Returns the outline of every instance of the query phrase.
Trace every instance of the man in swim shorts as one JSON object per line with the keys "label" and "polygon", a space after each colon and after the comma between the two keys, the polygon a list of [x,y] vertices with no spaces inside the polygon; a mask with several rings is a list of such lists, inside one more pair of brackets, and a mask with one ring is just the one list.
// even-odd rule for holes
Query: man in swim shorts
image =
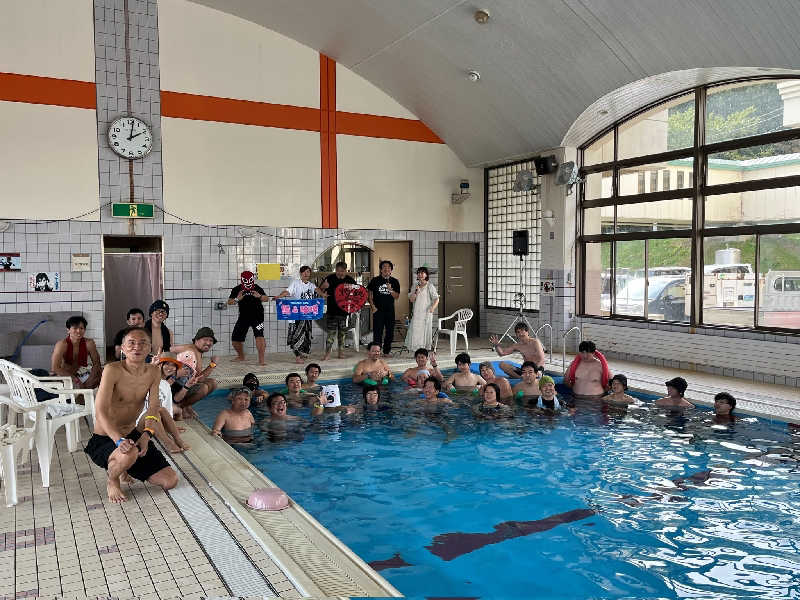
{"label": "man in swim shorts", "polygon": [[[131,477],[157,485],[166,490],[174,488],[178,481],[177,475],[151,440],[154,430],[146,425],[149,420],[158,420],[160,405],[159,395],[160,373],[158,368],[146,364],[145,360],[151,349],[150,335],[144,328],[131,328],[123,334],[124,360],[108,364],[104,370],[95,402],[94,432],[85,449],[94,463],[108,471],[107,486],[108,500],[114,503],[121,503],[127,499],[121,488],[121,477],[127,473]],[[137,419],[144,407],[146,397],[149,401],[144,430],[140,433],[136,428]]]}
{"label": "man in swim shorts", "polygon": [[234,326],[231,336],[232,344],[237,354],[235,361],[245,361],[244,344],[248,329],[252,328],[258,355],[258,365],[265,365],[264,312],[263,303],[270,300],[263,289],[255,283],[255,275],[249,271],[242,271],[239,284],[232,289],[227,303],[230,305],[239,304],[239,316]]}
{"label": "man in swim shorts", "polygon": [[[505,347],[499,346],[499,340],[497,336],[490,336],[489,340],[499,356],[505,356],[518,352],[523,355],[523,360],[534,362],[535,364],[544,366],[545,362],[545,353],[541,343],[537,338],[531,337],[528,325],[524,322],[520,322],[515,325],[514,331],[518,340],[515,344]],[[509,362],[504,361],[499,364],[501,369],[512,378],[521,378],[521,367],[518,368]]]}
{"label": "man in swim shorts", "polygon": [[354,383],[363,383],[366,385],[388,384],[392,379],[393,375],[389,366],[381,357],[381,345],[377,342],[370,342],[367,351],[367,358],[360,361],[355,366],[352,379]]}

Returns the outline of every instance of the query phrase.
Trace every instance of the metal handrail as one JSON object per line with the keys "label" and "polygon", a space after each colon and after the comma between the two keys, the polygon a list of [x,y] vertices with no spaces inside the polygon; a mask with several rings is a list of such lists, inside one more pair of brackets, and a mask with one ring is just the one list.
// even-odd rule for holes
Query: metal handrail
{"label": "metal handrail", "polygon": [[578,331],[578,339],[579,345],[582,341],[582,329],[578,326],[574,326],[562,335],[562,375],[566,375],[567,368],[566,365],[566,340],[569,335],[574,331]]}
{"label": "metal handrail", "polygon": [[552,363],[553,349],[553,329],[550,323],[546,323],[537,329],[535,334],[537,339],[539,339],[539,333],[546,328],[549,329],[549,346],[548,344],[550,358],[548,362]]}

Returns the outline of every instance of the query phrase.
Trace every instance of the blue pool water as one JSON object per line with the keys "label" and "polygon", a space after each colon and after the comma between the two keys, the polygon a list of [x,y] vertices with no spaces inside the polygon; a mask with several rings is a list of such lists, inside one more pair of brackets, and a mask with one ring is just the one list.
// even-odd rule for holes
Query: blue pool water
{"label": "blue pool water", "polygon": [[[711,412],[697,409],[684,417],[671,417],[658,409],[605,413],[594,403],[577,403],[575,414],[563,413],[553,418],[520,413],[511,421],[477,422],[466,407],[457,407],[438,414],[383,412],[361,416],[330,415],[311,421],[307,409],[289,411],[304,418],[284,436],[260,435],[254,446],[239,451],[367,562],[372,562],[391,583],[407,596],[622,598],[637,597],[800,598],[800,434],[783,423],[745,417],[730,425],[713,425]],[[223,394],[199,403],[200,420],[209,425],[227,402]],[[398,386],[390,391],[390,403],[400,406],[412,399]],[[360,388],[341,382],[343,398],[360,399]],[[261,407],[251,407],[258,422],[267,414]]]}

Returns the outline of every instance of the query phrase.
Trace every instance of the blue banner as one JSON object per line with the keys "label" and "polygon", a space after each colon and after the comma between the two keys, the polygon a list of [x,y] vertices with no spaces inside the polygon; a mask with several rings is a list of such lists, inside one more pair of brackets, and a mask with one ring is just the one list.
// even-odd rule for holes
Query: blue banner
{"label": "blue banner", "polygon": [[290,299],[276,299],[278,320],[316,320],[321,319],[324,315],[325,298],[315,298],[302,300]]}

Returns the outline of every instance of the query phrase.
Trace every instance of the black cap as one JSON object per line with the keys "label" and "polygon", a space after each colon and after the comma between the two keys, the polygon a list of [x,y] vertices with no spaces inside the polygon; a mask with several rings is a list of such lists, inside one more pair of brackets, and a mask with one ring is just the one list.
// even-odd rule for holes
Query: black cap
{"label": "black cap", "polygon": [[170,308],[168,304],[163,300],[156,300],[150,305],[148,314],[151,315],[157,310],[162,309],[166,311],[168,316],[169,314]]}
{"label": "black cap", "polygon": [[678,391],[681,396],[683,396],[688,386],[687,382],[684,378],[680,377],[676,377],[664,383],[666,386],[670,386],[674,388]]}
{"label": "black cap", "polygon": [[197,332],[195,336],[192,341],[196,341],[196,340],[201,338],[208,337],[212,338],[214,344],[216,344],[217,340],[215,337],[213,330],[209,327],[201,327]]}

